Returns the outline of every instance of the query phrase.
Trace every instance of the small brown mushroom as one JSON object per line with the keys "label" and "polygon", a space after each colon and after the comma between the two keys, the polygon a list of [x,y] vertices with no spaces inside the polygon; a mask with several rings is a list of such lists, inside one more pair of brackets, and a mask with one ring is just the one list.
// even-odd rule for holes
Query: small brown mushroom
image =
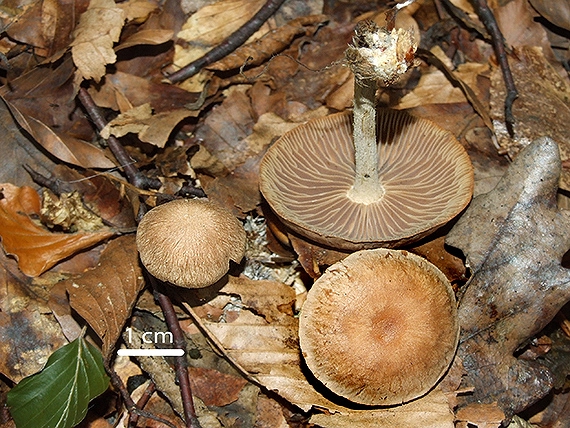
{"label": "small brown mushroom", "polygon": [[378,147],[377,168],[379,191],[359,193],[359,198],[353,197],[356,171],[352,126],[352,113],[344,112],[309,121],[282,136],[266,153],[260,167],[260,189],[273,211],[294,231],[318,243],[340,249],[351,250],[402,245],[422,238],[450,220],[463,210],[471,199],[473,184],[473,169],[468,155],[452,134],[428,120],[411,116],[407,112],[381,109],[378,113]]}
{"label": "small brown mushroom", "polygon": [[246,243],[246,233],[241,224],[228,210],[213,202],[197,199],[182,199],[169,202],[154,208],[145,215],[139,224],[136,237],[136,241],[141,261],[150,274],[161,280],[186,288],[201,288],[214,284],[228,272],[230,260],[240,263],[244,255]]}
{"label": "small brown mushroom", "polygon": [[449,281],[436,267],[419,256],[403,251],[383,249],[358,251],[330,267],[312,286],[301,311],[299,330],[301,350],[307,365],[316,378],[332,392],[353,402],[368,405],[390,405],[403,403],[421,396],[429,391],[448,369],[454,356],[458,341],[459,329],[455,297]]}

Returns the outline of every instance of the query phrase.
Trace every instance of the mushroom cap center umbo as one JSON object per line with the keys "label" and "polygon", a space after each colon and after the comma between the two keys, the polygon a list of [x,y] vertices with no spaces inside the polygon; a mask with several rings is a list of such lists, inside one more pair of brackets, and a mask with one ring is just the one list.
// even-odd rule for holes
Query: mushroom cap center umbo
{"label": "mushroom cap center umbo", "polygon": [[294,231],[316,242],[340,249],[354,250],[379,247],[392,247],[420,239],[450,220],[462,211],[471,199],[473,187],[473,168],[466,152],[453,135],[428,120],[412,116],[402,111],[379,109],[378,116],[379,163],[378,167],[379,181],[383,189],[378,200],[368,203],[357,203],[349,197],[355,176],[354,147],[352,137],[352,116],[350,112],[335,114],[307,122],[282,136],[266,153],[260,167],[260,188],[266,200],[278,216]]}
{"label": "mushroom cap center umbo", "polygon": [[330,267],[314,284],[301,311],[299,331],[301,348],[308,367],[319,381],[336,394],[357,403],[371,405],[386,405],[399,404],[421,396],[432,388],[448,368],[453,358],[458,341],[459,333],[455,297],[448,280],[435,266],[420,257],[408,252],[384,249],[358,251]]}
{"label": "mushroom cap center umbo", "polygon": [[228,272],[230,260],[238,262],[243,258],[246,242],[246,234],[241,223],[227,210],[216,203],[198,199],[182,199],[169,202],[154,208],[145,215],[139,224],[136,240],[141,261],[150,274],[161,280],[187,288],[200,288],[214,284]]}

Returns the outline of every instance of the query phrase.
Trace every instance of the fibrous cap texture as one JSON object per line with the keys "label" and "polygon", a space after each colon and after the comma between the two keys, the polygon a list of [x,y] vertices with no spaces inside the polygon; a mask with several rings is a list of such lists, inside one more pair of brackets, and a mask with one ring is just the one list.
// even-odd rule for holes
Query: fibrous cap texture
{"label": "fibrous cap texture", "polygon": [[443,375],[451,363],[458,342],[459,328],[455,297],[448,280],[436,267],[419,256],[403,251],[383,249],[358,251],[330,267],[314,284],[301,311],[299,331],[301,350],[307,365],[316,378],[334,393],[356,403],[371,405],[389,405],[407,402],[428,392]]}
{"label": "fibrous cap texture", "polygon": [[204,200],[195,199],[191,200],[184,199],[172,201],[154,208],[145,215],[139,225],[136,238],[137,246],[142,263],[151,274],[160,280],[188,288],[199,288],[208,286],[216,282],[228,272],[230,259],[238,263],[244,255],[246,242],[246,235],[242,225],[230,212],[218,204]]}

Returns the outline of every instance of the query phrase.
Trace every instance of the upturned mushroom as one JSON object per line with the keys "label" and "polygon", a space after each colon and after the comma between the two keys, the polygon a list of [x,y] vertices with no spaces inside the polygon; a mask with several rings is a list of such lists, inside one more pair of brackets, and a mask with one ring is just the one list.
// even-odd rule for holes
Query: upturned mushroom
{"label": "upturned mushroom", "polygon": [[239,263],[244,256],[246,243],[246,234],[240,222],[227,210],[217,203],[199,199],[179,199],[158,206],[147,212],[139,224],[136,236],[136,242],[141,261],[151,275],[161,280],[186,288],[202,288],[216,283],[228,272],[230,261]]}
{"label": "upturned mushroom", "polygon": [[424,395],[436,384],[450,366],[458,343],[459,329],[455,297],[449,281],[436,267],[422,258],[409,252],[386,249],[375,249],[356,252],[332,266],[314,283],[301,310],[299,327],[300,345],[305,362],[316,378],[332,392],[355,403],[370,405],[391,405],[404,403]]}
{"label": "upturned mushroom", "polygon": [[466,152],[453,135],[428,120],[415,117],[403,111],[376,110],[376,93],[378,80],[388,84],[398,79],[412,63],[416,47],[410,34],[402,30],[387,31],[368,21],[357,25],[352,45],[346,51],[346,61],[355,74],[354,110],[312,120],[285,134],[269,148],[260,165],[260,190],[272,209],[291,230],[320,244],[350,251],[369,248],[403,245],[422,238],[453,218],[464,209],[471,199],[473,186],[473,168]]}

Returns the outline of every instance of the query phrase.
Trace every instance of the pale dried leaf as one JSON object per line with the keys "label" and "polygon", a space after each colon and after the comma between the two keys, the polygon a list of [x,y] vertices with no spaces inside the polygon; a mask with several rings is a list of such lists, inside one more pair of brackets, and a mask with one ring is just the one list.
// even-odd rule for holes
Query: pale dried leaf
{"label": "pale dried leaf", "polygon": [[203,7],[189,18],[183,26],[177,37],[192,44],[207,46],[212,46],[221,42],[251,18],[264,3],[264,0],[221,0]]}
{"label": "pale dried leaf", "polygon": [[172,39],[173,31],[165,29],[150,29],[148,30],[140,30],[135,33],[129,37],[123,42],[114,49],[117,51],[139,45],[158,45],[167,42]]}
{"label": "pale dried leaf", "polygon": [[67,291],[70,297],[71,307],[82,317],[86,320],[103,342],[102,351],[104,358],[108,360],[126,321],[130,316],[139,293],[144,285],[143,275],[138,260],[138,253],[136,248],[134,235],[120,237],[111,241],[102,254],[98,266],[77,278],[70,279],[65,281]]}
{"label": "pale dried leaf", "polygon": [[381,410],[376,409],[336,414],[318,414],[311,417],[310,422],[324,428],[367,428],[371,427],[386,428],[406,428],[420,426],[424,428],[454,428],[454,417],[449,407],[446,395],[436,388],[427,395],[420,399],[403,405]]}
{"label": "pale dried leaf", "polygon": [[114,235],[114,231],[106,228],[97,232],[89,233],[79,232],[71,234],[59,233],[53,233],[41,227],[32,220],[31,215],[38,216],[40,202],[38,194],[31,187],[18,188],[8,183],[0,184],[2,197],[0,201],[0,234],[3,246],[7,253],[15,256],[18,260],[19,267],[26,275],[37,276],[49,269],[62,260],[84,249],[92,246]]}
{"label": "pale dried leaf", "polygon": [[71,164],[86,168],[114,168],[115,164],[107,158],[102,150],[86,142],[65,134],[59,135],[52,129],[44,123],[33,117],[25,114],[19,111],[14,104],[4,100],[7,105],[20,126],[24,129],[43,147],[55,157]]}
{"label": "pale dried leaf", "polygon": [[123,10],[125,18],[128,22],[135,20],[139,22],[146,20],[150,14],[159,8],[159,3],[153,0],[130,0],[116,5]]}
{"label": "pale dried leaf", "polygon": [[547,394],[553,386],[553,376],[549,369],[538,362],[513,357],[515,350],[545,327],[570,298],[570,272],[561,266],[561,258],[570,246],[570,217],[567,212],[558,210],[556,196],[561,166],[558,145],[550,138],[542,138],[533,142],[521,152],[493,191],[474,198],[469,208],[447,236],[446,243],[462,250],[473,273],[460,300],[458,312],[461,326],[461,335],[456,364],[462,363],[465,370],[464,387],[474,387],[473,393],[465,397],[466,402],[497,403],[508,419]]}
{"label": "pale dried leaf", "polygon": [[[401,99],[396,108],[401,109],[407,109],[423,105],[430,104],[458,103],[467,101],[466,92],[471,91],[473,95],[469,101],[477,100],[477,87],[476,80],[479,75],[489,70],[488,64],[468,63],[459,65],[455,71],[448,70],[448,76],[438,69],[434,67],[430,69],[422,75],[418,84],[413,91],[407,94]],[[443,67],[445,65],[442,60],[439,64]],[[476,110],[484,111],[483,107]],[[437,59],[441,56],[434,55]]]}
{"label": "pale dried leaf", "polygon": [[118,137],[131,133],[137,134],[140,140],[160,147],[164,147],[173,129],[185,118],[198,115],[200,111],[194,111],[186,109],[180,109],[168,112],[164,112],[153,115],[150,105],[147,103],[131,109],[126,112],[121,114],[110,122],[102,129],[100,133],[103,138],[107,138],[111,135]]}
{"label": "pale dried leaf", "polygon": [[505,415],[502,410],[498,407],[496,403],[485,404],[481,403],[472,403],[456,411],[456,417],[457,423],[456,428],[467,428],[471,427],[484,428],[498,428],[502,425],[502,421],[505,419]]}
{"label": "pale dried leaf", "polygon": [[125,12],[112,0],[91,0],[88,10],[81,16],[80,21],[74,33],[74,39],[71,44],[73,60],[84,79],[93,79],[98,82],[105,74],[107,64],[113,64],[117,59],[112,45],[119,40],[125,18]]}

